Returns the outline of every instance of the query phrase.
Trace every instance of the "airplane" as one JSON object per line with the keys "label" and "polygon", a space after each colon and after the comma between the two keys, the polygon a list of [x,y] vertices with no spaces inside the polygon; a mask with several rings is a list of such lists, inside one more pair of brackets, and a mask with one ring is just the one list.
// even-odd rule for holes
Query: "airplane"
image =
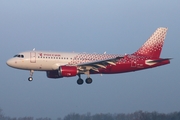
{"label": "airplane", "polygon": [[112,74],[129,72],[147,69],[169,64],[171,58],[160,58],[161,51],[163,46],[167,31],[167,28],[161,27],[156,30],[148,40],[135,52],[131,54],[126,54],[122,55],[116,54],[106,54],[106,51],[104,54],[100,54],[92,53],[94,54],[83,53],[79,53],[71,52],[73,53],[64,52],[36,51],[34,48],[32,51],[22,52],[18,54],[17,54],[6,62],[7,65],[13,68],[25,70],[29,70],[30,72],[30,76],[27,80],[32,81],[33,79],[33,72],[36,71],[46,71],[46,74],[48,78],[58,78],[78,76],[77,84],[81,85],[85,82],[84,81],[81,77],[82,74],[88,75],[85,81],[88,85],[92,83],[92,78],[90,78],[91,73],[92,74]]}

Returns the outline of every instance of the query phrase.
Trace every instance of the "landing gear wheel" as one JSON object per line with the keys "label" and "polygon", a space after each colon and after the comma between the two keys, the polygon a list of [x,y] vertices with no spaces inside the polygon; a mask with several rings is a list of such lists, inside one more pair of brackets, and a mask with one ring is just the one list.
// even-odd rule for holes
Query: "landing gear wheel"
{"label": "landing gear wheel", "polygon": [[34,70],[30,70],[30,78],[29,76],[28,81],[32,81],[34,79],[32,78]]}
{"label": "landing gear wheel", "polygon": [[84,83],[83,79],[79,78],[77,81],[77,83],[78,85],[82,85]]}
{"label": "landing gear wheel", "polygon": [[34,78],[30,77],[29,76],[28,81],[32,81],[33,79]]}
{"label": "landing gear wheel", "polygon": [[86,82],[87,84],[91,84],[92,83],[92,79],[90,78],[86,78]]}

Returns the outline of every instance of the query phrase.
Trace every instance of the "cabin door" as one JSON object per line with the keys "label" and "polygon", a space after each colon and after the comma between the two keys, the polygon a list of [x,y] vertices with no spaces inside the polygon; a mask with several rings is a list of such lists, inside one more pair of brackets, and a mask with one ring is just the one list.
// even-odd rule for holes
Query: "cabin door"
{"label": "cabin door", "polygon": [[30,62],[32,63],[36,63],[36,52],[30,52]]}

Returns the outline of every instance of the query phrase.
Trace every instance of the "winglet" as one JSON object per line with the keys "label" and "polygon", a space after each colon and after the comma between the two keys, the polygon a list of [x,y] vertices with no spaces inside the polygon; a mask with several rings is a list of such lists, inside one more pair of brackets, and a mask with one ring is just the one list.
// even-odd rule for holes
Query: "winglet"
{"label": "winglet", "polygon": [[134,55],[140,55],[147,56],[153,58],[159,58],[160,56],[164,41],[167,31],[167,28],[159,27],[161,28],[158,28],[150,38],[145,42],[141,48],[134,53]]}

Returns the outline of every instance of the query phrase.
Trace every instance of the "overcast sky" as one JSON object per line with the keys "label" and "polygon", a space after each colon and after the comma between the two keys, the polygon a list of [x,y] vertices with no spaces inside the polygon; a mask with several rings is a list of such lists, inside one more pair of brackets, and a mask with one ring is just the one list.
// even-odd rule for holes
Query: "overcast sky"
{"label": "overcast sky", "polygon": [[[129,113],[141,110],[150,112],[154,111],[166,113],[180,111],[180,63],[180,55],[179,51],[180,47],[180,1],[176,0],[151,0],[147,1],[139,0],[28,0],[0,0],[0,73],[1,77],[0,82],[0,107],[6,116],[15,117],[33,116],[34,117],[49,117],[54,118],[61,117],[74,112],[82,114],[89,112],[93,114],[98,113]],[[29,77],[29,71],[18,70],[11,68],[6,65],[6,61],[14,55],[18,53],[36,48],[38,50],[76,52],[100,53],[104,52],[118,54],[133,53],[145,42],[158,27],[168,27],[168,32],[162,52],[161,57],[173,59],[169,65],[137,72],[111,75],[92,75],[93,81],[91,85],[84,84],[80,86],[75,83],[78,77],[64,78],[55,80],[47,78],[45,72],[34,72],[34,81],[30,82],[26,79]],[[86,79],[85,74],[81,78]]]}

